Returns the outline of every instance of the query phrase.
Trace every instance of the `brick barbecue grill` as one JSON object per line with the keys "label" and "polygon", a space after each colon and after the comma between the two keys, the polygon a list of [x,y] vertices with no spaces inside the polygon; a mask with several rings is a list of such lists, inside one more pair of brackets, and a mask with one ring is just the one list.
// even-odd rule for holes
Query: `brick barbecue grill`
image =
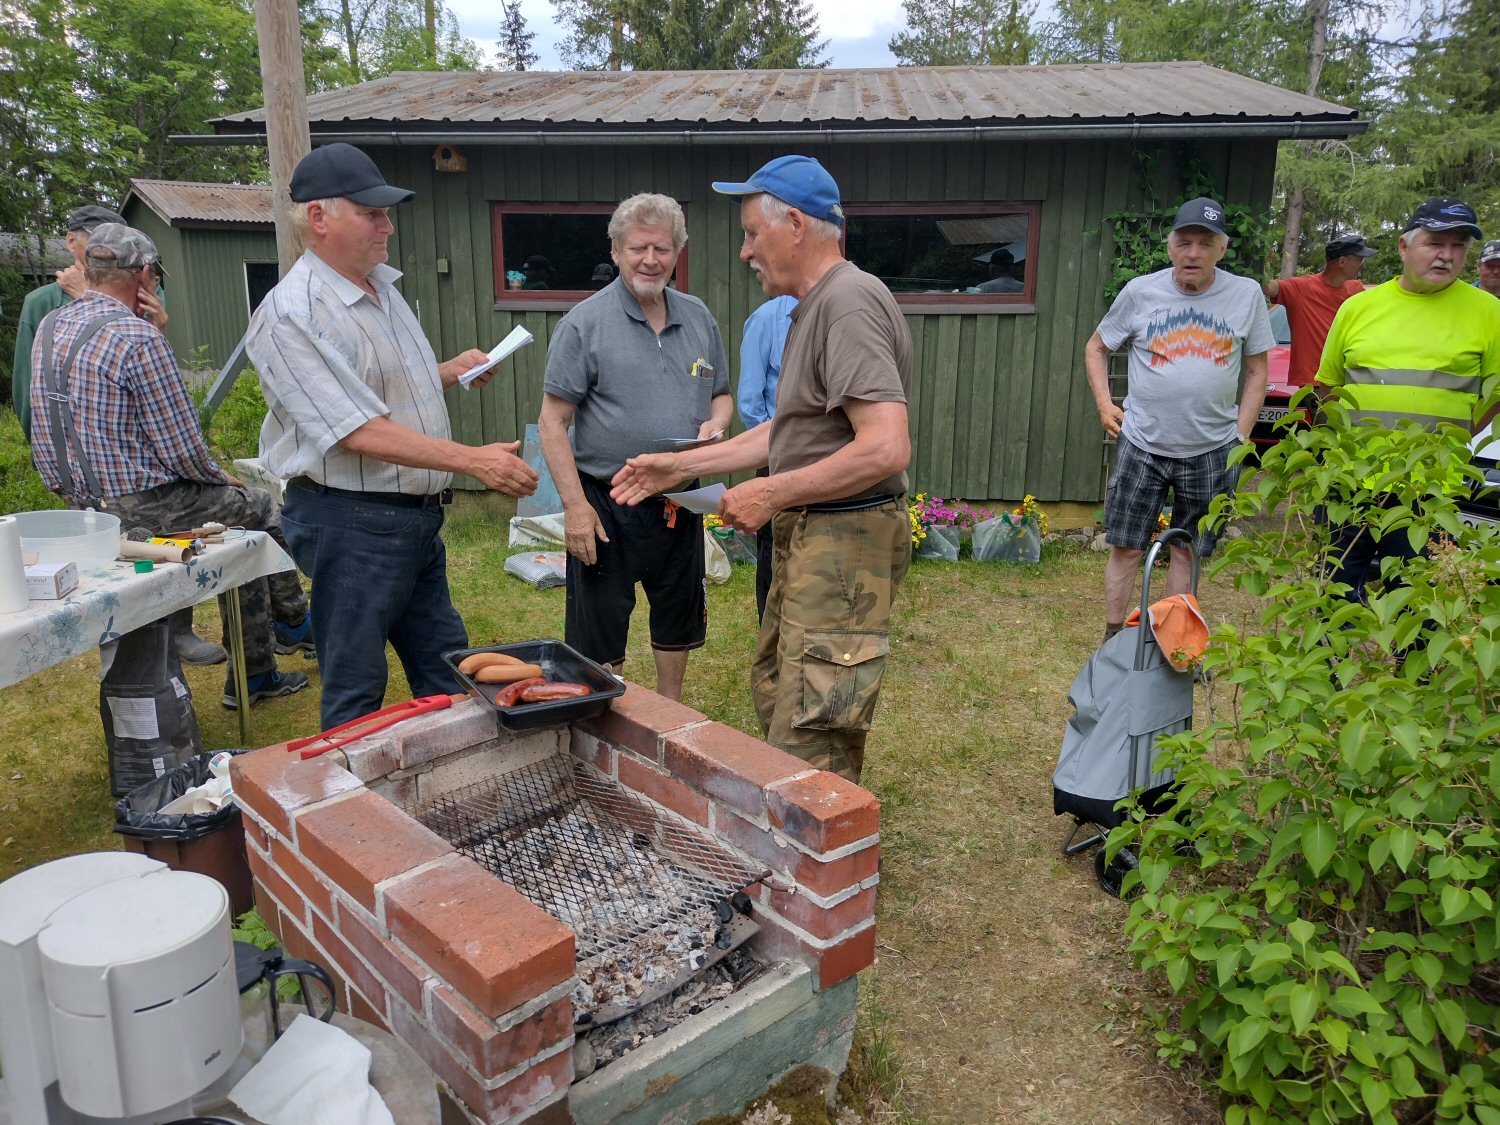
{"label": "brick barbecue grill", "polygon": [[[608,713],[564,727],[510,734],[480,703],[468,701],[305,762],[275,745],[234,760],[235,791],[243,807],[258,910],[292,953],[322,961],[339,979],[342,1006],[404,1039],[426,1060],[455,1104],[474,1122],[688,1122],[738,1108],[797,1065],[810,1063],[836,1075],[844,1066],[853,1029],[854,974],[874,960],[879,805],[867,791],[633,684]],[[783,963],[737,993],[575,1084],[574,1025],[615,1017],[669,986],[660,980],[611,983],[599,998],[581,974],[597,978],[598,935],[565,892],[510,871],[520,890],[492,873],[514,862],[545,871],[548,855],[567,856],[586,886],[620,865],[639,861],[667,873],[665,923],[646,912],[624,938],[648,943],[690,971],[697,968],[691,933],[703,933],[704,964],[740,940],[760,960]],[[590,832],[600,801],[623,825],[627,851],[551,851],[528,833]],[[716,904],[744,884],[751,912],[724,923]],[[507,790],[545,796],[519,813]],[[617,907],[585,898],[594,921]],[[685,892],[675,881],[685,877],[707,886]],[[574,921],[576,932],[536,903]],[[736,932],[712,945],[721,926]]]}

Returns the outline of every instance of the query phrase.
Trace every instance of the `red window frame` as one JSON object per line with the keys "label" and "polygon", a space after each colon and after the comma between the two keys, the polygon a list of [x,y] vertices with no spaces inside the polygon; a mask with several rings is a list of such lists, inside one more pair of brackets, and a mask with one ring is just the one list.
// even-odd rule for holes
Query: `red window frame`
{"label": "red window frame", "polygon": [[[863,216],[912,216],[937,215],[958,217],[966,215],[1023,214],[1027,216],[1027,239],[1026,262],[1035,264],[1039,253],[1041,201],[959,201],[951,202],[921,201],[905,203],[844,202],[845,217],[851,219]],[[1023,292],[1009,294],[923,293],[892,293],[899,305],[927,312],[956,313],[992,312],[997,313],[1031,313],[1035,312],[1036,269],[1027,268]]]}
{"label": "red window frame", "polygon": [[[505,214],[592,214],[611,215],[618,204],[608,203],[527,202],[491,201],[492,240],[492,268],[496,310],[565,310],[592,295],[595,290],[581,289],[520,290],[506,288],[503,223]],[[688,293],[688,250],[685,245],[678,258],[674,274],[674,288]]]}

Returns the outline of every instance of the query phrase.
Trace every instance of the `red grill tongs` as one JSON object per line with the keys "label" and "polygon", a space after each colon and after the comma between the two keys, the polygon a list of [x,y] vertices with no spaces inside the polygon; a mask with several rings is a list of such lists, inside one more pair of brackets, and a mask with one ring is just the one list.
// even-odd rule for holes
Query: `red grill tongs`
{"label": "red grill tongs", "polygon": [[[286,746],[288,752],[301,750],[300,758],[306,760],[392,726],[406,719],[448,708],[456,701],[468,697],[438,694],[393,704],[370,714],[346,722],[316,735],[289,741]],[[313,749],[306,749],[319,741],[328,743]]]}

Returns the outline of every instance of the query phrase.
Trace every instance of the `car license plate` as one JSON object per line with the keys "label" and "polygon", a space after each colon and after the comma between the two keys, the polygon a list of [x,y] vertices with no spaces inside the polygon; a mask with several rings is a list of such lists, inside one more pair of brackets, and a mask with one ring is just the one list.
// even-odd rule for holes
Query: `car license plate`
{"label": "car license plate", "polygon": [[1274,423],[1286,417],[1289,413],[1289,408],[1263,407],[1259,413],[1259,420],[1264,423]]}

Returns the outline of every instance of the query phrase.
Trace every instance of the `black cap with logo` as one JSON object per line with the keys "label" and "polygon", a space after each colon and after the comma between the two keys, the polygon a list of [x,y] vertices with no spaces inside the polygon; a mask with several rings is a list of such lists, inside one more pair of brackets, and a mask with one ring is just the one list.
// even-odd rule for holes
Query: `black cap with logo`
{"label": "black cap with logo", "polygon": [[1224,208],[1214,200],[1205,196],[1186,201],[1178,210],[1171,230],[1175,231],[1190,227],[1198,227],[1207,229],[1216,234],[1225,234],[1224,220],[1225,216]]}
{"label": "black cap with logo", "polygon": [[1483,233],[1477,222],[1477,216],[1473,208],[1457,198],[1437,197],[1426,201],[1418,207],[1404,228],[1408,232],[1417,228],[1435,232],[1462,229],[1475,239],[1483,239]]}

